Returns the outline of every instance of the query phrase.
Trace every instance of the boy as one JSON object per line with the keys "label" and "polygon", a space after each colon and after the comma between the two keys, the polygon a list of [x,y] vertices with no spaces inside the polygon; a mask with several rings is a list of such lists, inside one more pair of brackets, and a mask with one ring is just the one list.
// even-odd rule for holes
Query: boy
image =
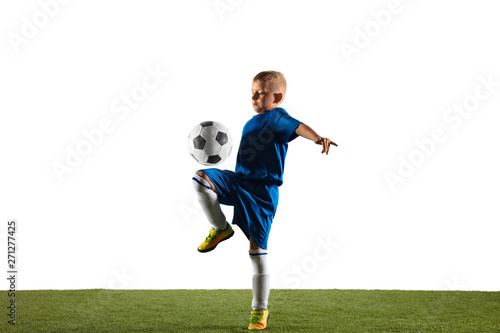
{"label": "boy", "polygon": [[322,137],[307,125],[289,116],[285,110],[277,107],[283,102],[286,91],[286,82],[283,74],[275,71],[264,71],[254,77],[252,87],[252,102],[256,115],[247,122],[243,130],[235,168],[235,172],[211,168],[197,171],[193,178],[195,191],[206,216],[212,226],[209,235],[198,248],[198,252],[210,252],[221,242],[231,237],[234,232],[221,210],[219,203],[234,206],[234,215],[232,224],[237,224],[249,240],[250,244],[249,253],[253,268],[253,293],[251,319],[248,330],[262,330],[266,328],[269,314],[267,306],[270,289],[267,261],[267,244],[272,221],[278,204],[278,188],[283,182],[284,163],[289,142],[298,136],[302,136],[322,146],[322,153],[328,154],[330,145],[338,146],[329,139]]}

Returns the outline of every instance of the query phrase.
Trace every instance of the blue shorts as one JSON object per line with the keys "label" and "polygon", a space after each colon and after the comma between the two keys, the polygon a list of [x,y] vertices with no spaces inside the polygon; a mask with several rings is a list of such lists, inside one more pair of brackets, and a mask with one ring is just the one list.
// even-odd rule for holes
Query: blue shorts
{"label": "blue shorts", "polygon": [[218,198],[220,203],[226,205],[234,206],[234,214],[232,224],[237,224],[248,238],[252,238],[257,245],[263,249],[267,249],[267,244],[272,222],[277,208],[279,196],[278,186],[261,183],[243,179],[239,177],[232,171],[212,168],[200,170],[208,176],[219,192]]}

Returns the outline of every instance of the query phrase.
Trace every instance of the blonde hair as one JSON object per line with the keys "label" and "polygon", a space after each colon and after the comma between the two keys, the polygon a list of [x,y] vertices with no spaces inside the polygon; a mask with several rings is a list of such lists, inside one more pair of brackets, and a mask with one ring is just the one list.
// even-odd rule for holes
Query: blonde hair
{"label": "blonde hair", "polygon": [[277,71],[263,71],[259,73],[253,78],[253,81],[268,82],[270,83],[271,87],[277,91],[280,91],[284,96],[286,92],[287,84],[285,78],[283,74]]}

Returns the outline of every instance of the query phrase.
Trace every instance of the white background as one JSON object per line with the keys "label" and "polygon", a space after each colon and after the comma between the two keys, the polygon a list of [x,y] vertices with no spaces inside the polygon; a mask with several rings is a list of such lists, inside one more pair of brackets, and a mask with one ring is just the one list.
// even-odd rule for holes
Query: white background
{"label": "white background", "polygon": [[[213,1],[69,1],[52,8],[52,16],[41,14],[43,1],[2,2],[0,6],[1,35],[0,52],[0,244],[5,268],[7,220],[18,219],[18,289],[72,289],[97,288],[156,289],[187,288],[251,288],[251,271],[247,241],[238,227],[233,238],[208,255],[195,251],[210,229],[194,199],[191,176],[200,166],[187,154],[186,139],[192,127],[203,120],[217,120],[231,129],[236,151],[243,124],[255,114],[250,103],[251,78],[260,71],[271,69],[283,72],[289,85],[283,107],[293,116],[339,144],[328,156],[321,155],[319,147],[301,137],[290,144],[280,201],[269,242],[272,288],[436,289],[499,290],[500,160],[498,156],[500,87],[496,85],[471,114],[454,127],[444,117],[448,109],[474,95],[482,77],[500,82],[500,56],[498,6],[495,1],[399,1],[398,10],[382,28],[370,13],[387,10],[391,1],[219,1],[229,7],[217,10]],[[86,140],[83,131],[95,130],[103,119],[109,119],[114,127],[75,168],[58,178],[52,164],[65,162],[68,147],[73,149]],[[138,88],[148,74],[147,67],[169,73],[127,116],[114,112],[121,96]],[[412,156],[420,163],[391,189],[385,176],[388,171],[397,176],[401,158],[408,160]],[[425,156],[414,141],[429,140],[437,127],[447,137]],[[357,46],[357,52],[346,58],[341,43]],[[373,28],[364,46],[358,29]],[[35,20],[40,27],[30,35],[26,24]],[[234,168],[235,152],[220,168]],[[223,207],[228,219],[232,218],[231,207]],[[16,45],[13,35],[26,39]]]}

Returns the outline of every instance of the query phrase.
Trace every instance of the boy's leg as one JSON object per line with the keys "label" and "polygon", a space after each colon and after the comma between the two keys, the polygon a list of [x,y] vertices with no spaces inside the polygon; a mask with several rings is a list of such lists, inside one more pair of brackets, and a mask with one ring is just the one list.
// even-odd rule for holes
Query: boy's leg
{"label": "boy's leg", "polygon": [[217,190],[206,174],[200,171],[197,171],[193,178],[193,184],[203,211],[213,228],[208,236],[205,240],[198,248],[198,252],[208,252],[212,250],[222,241],[230,238],[234,232],[231,227],[226,221],[225,217],[221,209],[216,192]]}
{"label": "boy's leg", "polygon": [[266,328],[269,313],[267,309],[268,302],[268,298],[270,291],[270,276],[268,271],[267,258],[267,250],[263,249],[256,245],[252,238],[250,241],[250,248],[249,252],[252,263],[253,269],[252,289],[253,293],[252,306],[251,321],[248,328],[251,330],[261,330]]}
{"label": "boy's leg", "polygon": [[216,231],[221,231],[226,229],[227,223],[224,215],[221,209],[220,204],[217,197],[217,190],[206,174],[198,170],[193,178],[193,185],[202,209],[210,223]]}
{"label": "boy's leg", "polygon": [[217,194],[219,194],[218,190],[217,189],[210,179],[204,172],[200,171],[196,171],[196,173],[195,174],[202,178],[205,182],[206,181],[213,191]]}

